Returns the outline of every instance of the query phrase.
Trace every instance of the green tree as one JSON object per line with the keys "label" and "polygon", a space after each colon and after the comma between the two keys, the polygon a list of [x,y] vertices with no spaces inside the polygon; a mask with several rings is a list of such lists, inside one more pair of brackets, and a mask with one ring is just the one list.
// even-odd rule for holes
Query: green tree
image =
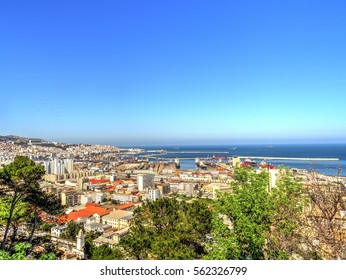
{"label": "green tree", "polygon": [[[231,231],[226,241],[219,238],[226,231],[219,226],[214,235],[215,243],[209,255],[215,258],[217,252],[222,253],[221,257],[226,258],[228,253],[228,257],[236,257],[239,251],[238,259],[288,259],[294,254],[301,254],[300,245],[301,240],[299,227],[303,209],[306,204],[306,197],[303,190],[301,182],[285,169],[279,170],[276,187],[269,190],[269,174],[265,170],[258,172],[252,168],[248,167],[239,167],[234,170],[233,180],[231,184],[231,192],[220,195],[216,203],[216,211],[220,214],[224,215],[230,220],[231,226]],[[231,249],[226,250],[227,246]]]}
{"label": "green tree", "polygon": [[44,260],[54,260],[56,259],[56,255],[52,252],[48,252],[48,253],[44,252],[39,254],[34,255],[30,254],[27,254],[27,251],[31,248],[31,244],[25,242],[21,242],[21,243],[16,244],[11,252],[0,250],[0,260],[31,260],[35,259]]}
{"label": "green tree", "polygon": [[0,250],[0,260],[27,260],[31,257],[26,254],[28,248],[29,249],[31,246],[31,245],[27,243],[18,243],[20,244],[16,244],[13,249],[13,253],[8,252],[3,250]]}
{"label": "green tree", "polygon": [[123,259],[123,255],[119,249],[115,248],[110,248],[107,244],[106,246],[105,244],[98,247],[94,246],[92,246],[91,255],[91,260],[119,260]]}
{"label": "green tree", "polygon": [[218,207],[222,214],[224,214],[232,221],[234,232],[237,238],[237,242],[240,247],[240,259],[264,259],[264,247],[266,242],[264,233],[269,230],[271,222],[269,195],[267,189],[269,182],[268,174],[264,171],[258,173],[252,168],[247,167],[243,168],[236,168],[233,177],[233,181],[231,184],[231,193],[226,193],[219,198],[218,203]]}
{"label": "green tree", "polygon": [[64,237],[69,240],[74,241],[76,241],[76,237],[78,233],[81,228],[75,221],[68,221],[66,229],[65,234],[61,235]]}
{"label": "green tree", "polygon": [[15,209],[19,201],[25,201],[32,193],[36,192],[39,188],[39,183],[44,173],[44,167],[41,165],[37,165],[31,160],[27,157],[23,156],[16,156],[13,162],[7,165],[4,165],[2,169],[0,169],[0,185],[6,186],[4,193],[10,200],[9,214],[6,220],[4,235],[3,239],[1,243],[1,249],[4,250],[6,244],[11,223],[12,222]]}
{"label": "green tree", "polygon": [[[17,237],[17,234],[19,226],[23,223],[28,222],[31,217],[32,216],[30,212],[28,214],[28,205],[27,203],[20,200],[16,205],[13,212],[10,227],[12,231],[11,240],[11,244],[15,244],[14,243]],[[10,198],[5,196],[0,199],[0,224],[1,226],[5,225],[8,218],[10,214],[9,209],[10,211],[10,206],[11,202]]]}
{"label": "green tree", "polygon": [[31,225],[32,223],[31,231],[28,240],[31,245],[33,237],[35,231],[39,225],[41,221],[40,214],[44,212],[51,215],[55,215],[61,212],[63,208],[61,204],[59,199],[53,194],[43,192],[41,189],[35,189],[30,195],[25,198],[25,201],[30,205],[30,209],[32,214]]}
{"label": "green tree", "polygon": [[39,226],[39,230],[41,230],[45,232],[50,232],[52,227],[54,227],[54,224],[49,223],[45,222],[44,222]]}
{"label": "green tree", "polygon": [[134,218],[131,222],[130,231],[129,235],[121,240],[120,244],[124,249],[127,254],[127,258],[142,259],[197,259],[206,254],[207,235],[211,230],[212,212],[206,201],[199,200],[187,202],[174,199],[163,198],[155,201],[147,201],[140,207],[135,210],[134,214]]}
{"label": "green tree", "polygon": [[302,241],[301,231],[302,229],[302,220],[304,220],[303,211],[308,202],[306,194],[302,186],[302,180],[296,177],[287,169],[282,168],[279,172],[275,188],[272,188],[270,193],[271,211],[271,225],[269,230],[266,235],[267,240],[266,253],[266,258],[273,259],[288,259],[294,255],[304,257],[308,257],[309,253],[302,250],[300,245]]}
{"label": "green tree", "polygon": [[227,226],[227,217],[222,215],[217,216],[215,214],[212,223],[212,229],[208,246],[208,253],[202,258],[208,260],[220,260],[239,259],[240,255],[240,247],[238,243],[237,238],[233,229],[229,223]]}

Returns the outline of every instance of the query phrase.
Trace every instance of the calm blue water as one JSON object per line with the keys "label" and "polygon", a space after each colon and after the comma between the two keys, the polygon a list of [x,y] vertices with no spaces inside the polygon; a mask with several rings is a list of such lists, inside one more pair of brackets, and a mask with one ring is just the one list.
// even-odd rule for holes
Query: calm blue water
{"label": "calm blue water", "polygon": [[[339,161],[303,161],[281,160],[266,160],[276,166],[281,165],[288,167],[311,170],[315,170],[320,173],[327,175],[336,175],[339,167],[341,170],[339,175],[346,176],[346,144],[299,144],[294,145],[275,145],[271,146],[261,145],[250,145],[194,146],[169,146],[147,147],[140,147],[149,150],[165,150],[169,152],[164,155],[158,155],[159,158],[164,158],[171,159],[180,158],[181,169],[195,169],[194,158],[210,158],[214,156],[226,156],[227,160],[233,156],[250,156],[273,157],[304,158],[339,158]],[[260,162],[262,160],[256,160]]]}

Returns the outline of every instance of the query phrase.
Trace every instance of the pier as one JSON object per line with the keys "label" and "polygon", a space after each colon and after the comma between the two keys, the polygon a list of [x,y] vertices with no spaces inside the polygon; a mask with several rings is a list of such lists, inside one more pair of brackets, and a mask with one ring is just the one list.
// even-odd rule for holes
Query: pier
{"label": "pier", "polygon": [[220,152],[216,151],[218,152],[212,151],[182,151],[176,152],[170,151],[166,153],[171,154],[227,154],[230,152]]}
{"label": "pier", "polygon": [[236,156],[239,158],[257,159],[270,160],[287,160],[304,161],[339,161],[339,158],[299,158],[281,157],[270,157],[252,156]]}
{"label": "pier", "polygon": [[[303,158],[283,157],[273,157],[253,156],[237,156],[238,158],[245,159],[252,159],[273,160],[285,160],[304,161],[339,161],[339,158]],[[194,160],[197,158],[188,157],[180,158],[182,157],[170,158],[163,158],[155,156],[143,156],[143,157],[157,160],[166,161],[172,161],[176,159],[183,160]],[[201,160],[204,161],[213,160],[217,160],[212,157],[203,158],[199,157],[197,157]],[[231,157],[227,157],[223,159],[225,160],[233,158]]]}
{"label": "pier", "polygon": [[[156,157],[150,156],[152,157],[142,156],[145,158],[153,159],[163,161],[174,161],[175,159],[184,160],[195,160],[196,158],[197,157],[192,158],[191,157],[187,158],[171,157],[173,158],[162,158]],[[208,157],[210,158],[202,158],[198,157],[201,160],[212,160],[212,158]]]}

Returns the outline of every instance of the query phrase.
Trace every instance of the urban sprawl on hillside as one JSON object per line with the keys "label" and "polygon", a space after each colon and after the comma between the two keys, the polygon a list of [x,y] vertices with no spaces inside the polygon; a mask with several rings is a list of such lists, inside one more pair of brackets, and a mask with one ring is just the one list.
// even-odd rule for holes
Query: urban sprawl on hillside
{"label": "urban sprawl on hillside", "polygon": [[[143,149],[124,148],[102,145],[69,144],[12,136],[0,137],[0,164],[4,166],[14,161],[17,156],[25,156],[37,164],[44,166],[44,173],[38,185],[41,190],[56,197],[60,202],[63,209],[58,215],[50,215],[44,212],[40,212],[41,223],[48,224],[48,230],[41,228],[35,232],[34,238],[47,238],[57,249],[59,259],[90,259],[90,251],[86,250],[87,243],[94,248],[116,248],[120,241],[130,233],[132,224],[136,224],[138,210],[143,204],[168,199],[182,201],[217,201],[219,196],[235,193],[231,186],[236,180],[234,176],[236,168],[253,169],[255,174],[265,172],[268,176],[266,189],[268,193],[275,189],[282,170],[263,162],[254,169],[249,162],[244,162],[235,156],[226,160],[221,159],[208,162],[196,161],[197,168],[193,170],[180,170],[179,160],[149,160],[146,156],[149,152]],[[317,258],[345,258],[345,248],[339,248],[337,254],[332,255],[336,243],[344,243],[346,225],[345,221],[346,209],[344,203],[345,182],[343,178],[322,175],[304,170],[295,169],[288,172],[302,184],[302,188],[309,192],[315,186],[315,182],[332,185],[343,185],[332,216],[324,217],[323,206],[315,207],[310,205],[309,210],[314,211],[309,222],[318,221],[314,226],[320,223],[322,232],[323,222],[339,223],[337,236],[332,237],[334,244],[327,244],[328,238],[319,237],[318,229],[310,236],[311,246],[323,246]],[[18,221],[17,227],[10,227],[9,235],[17,230],[17,239],[29,237],[30,226],[25,222]],[[232,231],[234,226],[234,216],[219,212],[218,216],[225,226]],[[4,235],[6,214],[1,221],[0,240]],[[5,185],[1,185],[3,197],[12,192]],[[303,257],[292,253],[286,257],[292,259]],[[218,238],[208,233],[205,240]],[[159,255],[148,254],[149,258],[160,258]],[[325,194],[324,190],[315,196],[320,198]],[[299,247],[304,251],[308,245],[304,243]],[[76,230],[72,231],[72,224],[76,226]],[[325,203],[331,203],[327,197]],[[155,151],[160,154],[165,151]],[[267,256],[265,258],[279,258]]]}

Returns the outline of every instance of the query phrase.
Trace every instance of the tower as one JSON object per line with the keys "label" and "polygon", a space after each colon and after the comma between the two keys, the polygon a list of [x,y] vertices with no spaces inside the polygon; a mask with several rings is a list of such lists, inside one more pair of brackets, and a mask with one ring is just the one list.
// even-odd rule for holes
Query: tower
{"label": "tower", "polygon": [[241,165],[240,164],[240,158],[237,156],[233,156],[232,160],[233,166],[234,167]]}
{"label": "tower", "polygon": [[79,230],[77,237],[76,235],[77,239],[77,250],[83,251],[84,250],[85,242],[85,237],[84,233],[82,229],[80,229],[80,232]]}
{"label": "tower", "polygon": [[138,174],[137,179],[138,190],[141,191],[142,191],[147,188],[154,187],[154,174]]}

